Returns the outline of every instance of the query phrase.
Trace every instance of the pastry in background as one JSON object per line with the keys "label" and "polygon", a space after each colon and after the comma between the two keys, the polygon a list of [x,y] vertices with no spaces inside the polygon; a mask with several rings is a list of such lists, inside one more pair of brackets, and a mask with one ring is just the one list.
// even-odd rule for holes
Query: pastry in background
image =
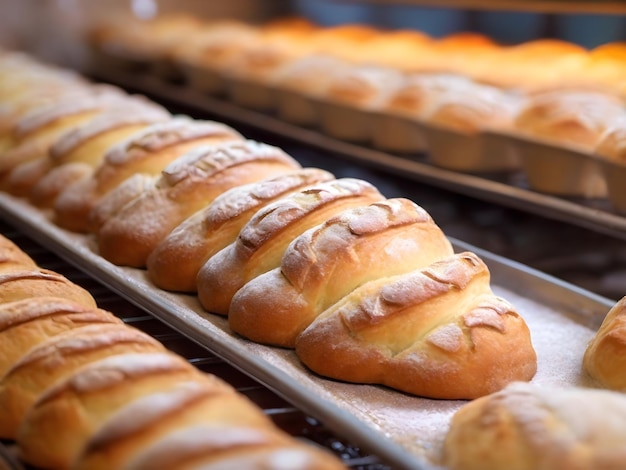
{"label": "pastry in background", "polygon": [[514,131],[530,138],[534,138],[550,143],[589,152],[594,150],[603,134],[613,123],[623,118],[625,114],[623,102],[617,96],[607,93],[582,90],[573,90],[563,89],[534,94],[526,99],[515,120]]}

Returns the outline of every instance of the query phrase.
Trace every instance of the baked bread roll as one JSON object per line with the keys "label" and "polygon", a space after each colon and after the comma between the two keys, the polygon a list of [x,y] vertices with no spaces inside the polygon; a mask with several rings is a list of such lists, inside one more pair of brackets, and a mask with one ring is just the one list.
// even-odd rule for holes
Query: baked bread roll
{"label": "baked bread roll", "polygon": [[17,271],[27,269],[34,269],[38,267],[37,263],[25,252],[10,239],[0,233],[0,273],[3,272]]}
{"label": "baked bread roll", "polygon": [[291,241],[308,229],[317,225],[345,210],[383,200],[384,196],[371,184],[363,180],[348,178],[342,178],[314,185],[279,199],[257,211],[241,230],[236,240],[215,254],[201,267],[197,277],[198,296],[201,304],[207,311],[227,316],[232,297],[246,282],[264,273],[279,266],[285,250]]}
{"label": "baked bread roll", "polygon": [[626,356],[624,352],[626,348],[626,297],[624,297],[610,309],[600,327],[586,348],[583,358],[583,368],[588,374],[600,383],[603,387],[618,391],[626,391],[626,378],[624,373],[626,366]]}
{"label": "baked bread roll", "polygon": [[[8,183],[11,192],[17,195],[30,196],[32,203],[51,208],[52,203],[60,191],[66,187],[59,185],[60,176],[69,168],[69,172],[76,173],[76,167],[84,168],[84,175],[88,176],[102,160],[108,148],[153,123],[170,119],[171,115],[161,106],[142,100],[135,103],[129,100],[124,105],[100,114],[82,125],[76,126],[56,140],[45,157],[19,166],[11,174]],[[63,184],[68,185],[68,178],[62,178]]]}
{"label": "baked bread roll", "polygon": [[626,448],[623,443],[626,438],[626,398],[623,394],[609,391],[580,388],[562,388],[521,383],[514,383],[500,391],[465,404],[453,417],[444,445],[444,465],[452,470],[493,470],[507,468],[518,470],[552,469],[611,470],[622,468],[626,457]]}
{"label": "baked bread roll", "polygon": [[326,377],[349,382],[380,384],[411,394],[438,399],[473,399],[499,390],[512,381],[530,381],[536,372],[537,362],[528,327],[523,319],[508,302],[491,293],[489,269],[480,258],[471,252],[464,252],[436,262],[425,268],[404,274],[374,280],[359,287],[318,316],[296,341],[296,352],[301,361],[314,372]]}
{"label": "baked bread roll", "polygon": [[153,190],[159,177],[142,173],[138,173],[131,176],[125,180],[116,187],[101,197],[91,210],[88,217],[88,222],[89,228],[92,233],[98,233],[105,222],[115,215],[128,203],[141,195],[142,193]]}
{"label": "baked bread roll", "polygon": [[370,205],[346,210],[298,236],[289,244],[278,267],[249,281],[234,295],[228,313],[229,325],[233,331],[256,342],[294,348],[297,337],[318,315],[362,284],[377,279],[415,270],[452,255],[453,251],[451,244],[426,211],[411,201],[399,198],[374,203]]}
{"label": "baked bread roll", "polygon": [[470,82],[464,86],[456,88],[451,88],[440,94],[437,102],[424,119],[428,123],[465,134],[474,134],[483,130],[504,129],[511,129],[523,103],[520,96],[495,87]]}
{"label": "baked bread roll", "polygon": [[178,224],[208,204],[225,191],[233,187],[300,169],[299,163],[279,148],[252,141],[231,141],[212,146],[196,147],[167,166],[153,188],[149,189],[127,204],[101,227],[97,235],[99,252],[104,258],[117,265],[144,267],[150,253]]}
{"label": "baked bread roll", "polygon": [[227,140],[243,140],[243,136],[227,125],[211,121],[194,120],[182,116],[163,122],[158,122],[143,129],[110,149],[104,156],[101,163],[96,167],[92,176],[81,180],[61,192],[54,203],[55,223],[64,228],[78,232],[87,232],[89,228],[89,213],[99,199],[135,173],[158,175],[166,165],[193,148],[201,145],[217,143]]}
{"label": "baked bread roll", "polygon": [[172,389],[183,382],[208,380],[213,382],[219,379],[203,374],[178,355],[167,352],[117,354],[91,363],[46,390],[26,413],[18,431],[17,441],[22,461],[40,468],[68,468],[80,453],[84,445],[105,420],[121,408],[139,397]]}
{"label": "baked bread roll", "polygon": [[158,287],[166,290],[188,292],[197,292],[196,276],[199,270],[208,259],[230,243],[234,242],[243,227],[256,212],[270,203],[291,193],[320,182],[335,179],[331,173],[317,168],[306,168],[296,172],[284,174],[273,178],[235,187],[225,192],[203,209],[195,213],[180,224],[152,251],[147,261],[147,273],[151,281]]}
{"label": "baked bread roll", "polygon": [[618,97],[603,93],[591,91],[565,90],[559,90],[537,94],[528,98],[519,113],[515,121],[515,131],[530,137],[558,145],[588,152],[593,151],[605,131],[616,121],[624,117],[624,108],[623,103]]}
{"label": "baked bread roll", "polygon": [[[274,459],[282,457],[286,459],[281,468],[310,469],[344,468],[337,459],[320,450],[300,444],[277,429],[271,421],[254,405],[246,398],[228,389],[217,390],[213,387],[197,383],[184,383],[174,389],[164,393],[153,394],[134,401],[107,420],[86,444],[84,451],[72,467],[74,470],[85,469],[91,470],[117,468],[196,468],[203,462],[224,468],[274,468],[278,465]],[[183,444],[180,440],[182,435],[191,438]]]}
{"label": "baked bread roll", "polygon": [[0,159],[0,174],[3,181],[15,167],[26,162],[46,156],[51,145],[65,132],[82,123],[88,121],[104,109],[113,106],[121,106],[128,96],[120,90],[113,87],[106,86],[98,87],[94,86],[93,89],[87,89],[82,95],[72,97],[76,99],[61,99],[57,102],[48,106],[44,106],[28,113],[14,124],[12,130],[14,145],[9,149],[3,152]]}
{"label": "baked bread roll", "polygon": [[145,333],[122,323],[113,323],[109,324],[93,324],[73,329],[55,336],[32,348],[11,367],[0,380],[0,437],[14,439],[26,411],[31,407],[38,397],[56,382],[70,376],[82,367],[103,358],[124,353],[137,353],[165,351],[163,345]]}
{"label": "baked bread roll", "polygon": [[0,304],[0,378],[24,355],[32,348],[59,334],[89,325],[121,324],[121,320],[110,312],[90,306],[80,304],[63,298],[43,296],[23,299]]}
{"label": "baked bread roll", "polygon": [[96,307],[96,301],[87,290],[71,281],[61,274],[45,269],[38,268],[32,269],[0,273],[0,303],[4,303],[34,297],[41,297],[48,296],[65,298],[90,307]]}
{"label": "baked bread roll", "polygon": [[626,119],[619,119],[612,123],[602,134],[599,138],[597,144],[593,150],[593,154],[599,157],[615,162],[622,163],[626,162]]}

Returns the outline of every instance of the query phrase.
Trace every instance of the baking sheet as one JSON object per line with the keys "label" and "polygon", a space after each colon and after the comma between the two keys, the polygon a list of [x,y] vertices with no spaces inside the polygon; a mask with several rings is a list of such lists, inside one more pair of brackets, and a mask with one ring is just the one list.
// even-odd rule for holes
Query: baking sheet
{"label": "baking sheet", "polygon": [[[395,468],[416,470],[439,468],[440,449],[451,417],[464,401],[430,400],[404,394],[384,387],[343,383],[324,379],[311,374],[300,364],[293,351],[259,345],[242,339],[230,333],[226,318],[204,312],[195,296],[172,294],[152,287],[143,270],[114,266],[97,254],[93,238],[62,230],[50,222],[46,213],[35,209],[23,200],[0,192],[0,213],[4,219],[88,274],[243,371],[251,375],[305,411],[323,421],[327,426],[380,457]],[[483,258],[491,270],[493,291],[512,302],[530,326],[533,343],[538,354],[538,371],[533,381],[538,384],[595,386],[581,369],[582,356],[586,346],[614,301],[599,296],[456,240],[452,240],[456,250],[472,250]]]}
{"label": "baking sheet", "polygon": [[[119,70],[112,72],[99,69],[95,77],[99,80],[114,83],[127,89],[147,94],[165,104],[180,105],[199,111],[203,111],[232,122],[249,126],[314,147],[322,149],[347,159],[421,182],[466,195],[571,224],[626,240],[626,215],[616,212],[608,199],[566,198],[538,192],[530,189],[526,179],[520,172],[486,175],[468,174],[437,167],[429,163],[424,155],[400,156],[332,138],[316,130],[304,128],[284,121],[271,114],[245,109],[228,101],[206,95],[188,87],[169,84],[149,74],[129,74]],[[489,136],[496,139],[498,135]]]}

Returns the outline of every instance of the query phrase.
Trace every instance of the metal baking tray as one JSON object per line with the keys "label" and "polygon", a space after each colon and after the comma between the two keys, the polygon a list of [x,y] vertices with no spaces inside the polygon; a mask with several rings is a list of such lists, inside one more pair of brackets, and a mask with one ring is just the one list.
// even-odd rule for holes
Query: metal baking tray
{"label": "metal baking tray", "polygon": [[[317,377],[301,365],[293,351],[259,345],[242,339],[230,332],[226,318],[203,311],[196,296],[172,294],[151,286],[144,270],[117,267],[97,255],[95,241],[91,236],[78,235],[59,228],[50,221],[48,214],[32,207],[23,200],[0,192],[0,214],[5,220],[69,262],[140,307],[265,385],[304,411],[324,422],[326,426],[380,457],[394,468],[415,470],[440,468],[439,453],[451,416],[465,402],[426,399],[405,394],[380,386],[344,383]],[[570,386],[579,385],[594,387],[594,382],[582,371],[581,364],[584,350],[614,301],[592,293],[457,240],[451,240],[457,251],[470,250],[482,257],[491,269],[493,292],[511,301],[530,326],[533,343],[538,354],[538,371],[533,381],[538,384]]]}
{"label": "metal baking tray", "polygon": [[[98,70],[94,78],[116,84],[126,89],[146,94],[152,98],[167,105],[176,105],[224,119],[235,124],[249,126],[277,136],[323,150],[344,159],[457,193],[527,212],[626,240],[626,215],[615,212],[608,199],[591,199],[557,196],[538,192],[529,188],[526,178],[521,172],[494,174],[469,174],[437,167],[429,163],[425,155],[400,156],[332,138],[317,130],[301,127],[284,121],[271,114],[243,108],[229,101],[204,94],[183,85],[171,84],[150,73],[128,73],[117,69],[113,72]],[[488,136],[493,139],[501,137],[497,134]]]}

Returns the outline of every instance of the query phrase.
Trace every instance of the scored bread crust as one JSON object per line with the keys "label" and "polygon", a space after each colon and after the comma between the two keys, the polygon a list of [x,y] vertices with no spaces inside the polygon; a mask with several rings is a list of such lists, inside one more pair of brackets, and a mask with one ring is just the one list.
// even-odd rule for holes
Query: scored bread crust
{"label": "scored bread crust", "polygon": [[18,431],[16,440],[24,461],[32,465],[47,468],[68,468],[76,458],[87,441],[109,416],[125,405],[142,396],[170,389],[184,381],[218,380],[202,373],[181,357],[170,352],[147,352],[143,353],[121,353],[91,363],[46,390],[26,413]]}
{"label": "scored bread crust", "polygon": [[385,198],[372,184],[363,180],[351,178],[341,178],[317,184],[283,197],[259,210],[241,230],[236,240],[207,260],[198,273],[197,281],[198,295],[201,304],[207,311],[227,316],[232,298],[238,289],[253,278],[278,266],[286,248],[291,241],[308,229],[323,222],[344,210],[354,207],[367,205]]}
{"label": "scored bread crust", "polygon": [[108,219],[101,227],[97,235],[99,254],[114,264],[136,267],[144,267],[150,253],[178,224],[208,204],[225,191],[239,185],[290,172],[301,168],[298,162],[279,148],[252,141],[230,141],[218,145],[197,147],[169,164],[163,171],[155,185],[125,205],[119,212]]}
{"label": "scored bread crust", "polygon": [[624,372],[626,368],[626,297],[624,297],[610,309],[597,332],[587,346],[583,358],[583,367],[586,372],[606,388],[622,392],[626,391],[626,378]]}
{"label": "scored bread crust", "polygon": [[403,198],[395,198],[348,210],[303,233],[289,244],[278,267],[249,281],[234,296],[228,313],[230,327],[236,332],[256,342],[294,348],[297,336],[323,311],[365,282],[418,269],[452,255],[453,251],[451,244],[426,211],[410,200]]}
{"label": "scored bread crust", "polygon": [[258,210],[279,198],[313,184],[334,179],[333,175],[327,171],[315,168],[306,168],[296,172],[284,174],[273,178],[235,187],[222,194],[206,207],[188,218],[179,225],[156,247],[147,260],[147,270],[150,280],[159,288],[175,291],[197,292],[197,273],[205,262],[220,250],[234,241],[242,228]]}
{"label": "scored bread crust", "polygon": [[20,424],[26,412],[41,394],[56,382],[72,374],[83,366],[99,359],[123,353],[164,351],[164,346],[147,334],[121,323],[91,324],[70,330],[54,336],[32,348],[11,367],[0,381],[0,437],[15,439]]}
{"label": "scored bread crust", "polygon": [[166,165],[193,148],[202,145],[207,145],[228,140],[243,140],[241,134],[225,124],[212,121],[193,120],[187,117],[180,116],[164,122],[158,122],[143,129],[117,144],[107,151],[91,176],[65,189],[54,202],[55,220],[61,227],[78,232],[87,232],[89,228],[89,212],[99,199],[131,176],[138,173],[153,175],[158,175]]}
{"label": "scored bread crust", "polygon": [[88,291],[79,285],[72,282],[64,276],[51,270],[39,268],[0,273],[0,303],[4,303],[31,297],[37,297],[50,296],[63,297],[91,307],[96,307],[96,301]]}
{"label": "scored bread crust", "polygon": [[27,269],[35,269],[38,267],[36,262],[25,252],[10,239],[0,233],[0,273],[5,272],[17,271]]}
{"label": "scored bread crust", "polygon": [[71,301],[61,297],[52,297],[44,296],[23,299],[0,304],[0,380],[9,368],[32,348],[54,336],[76,328],[91,324],[98,324],[121,323],[120,319],[107,311]]}
{"label": "scored bread crust", "polygon": [[[47,175],[52,169],[79,162],[93,169],[102,157],[107,148],[118,140],[136,131],[152,122],[161,121],[170,117],[166,110],[143,99],[129,98],[102,108],[99,112],[89,113],[89,119],[84,118],[80,121],[64,127],[64,131],[53,140],[45,150],[37,154],[34,158],[21,162],[6,176],[3,186],[9,192],[15,195],[31,198],[31,193],[35,193],[32,202],[46,206],[51,201],[38,199],[38,193],[53,194],[52,189],[56,187],[54,179]],[[45,187],[35,190],[40,184]]]}
{"label": "scored bread crust", "polygon": [[577,387],[564,388],[528,383],[516,382],[497,392],[470,402],[458,410],[452,418],[444,444],[444,465],[451,470],[499,470],[504,468],[516,470],[557,469],[600,470],[615,470],[621,468],[626,460],[626,425],[626,398],[623,394],[611,391]]}
{"label": "scored bread crust", "polygon": [[464,252],[434,263],[423,269],[396,276],[371,281],[356,289],[323,313],[298,337],[295,352],[305,365],[320,375],[350,382],[379,384],[420,396],[441,399],[471,399],[499,390],[510,382],[530,380],[536,372],[537,360],[527,325],[510,304],[492,293],[489,284],[490,273],[483,261],[474,253]]}

